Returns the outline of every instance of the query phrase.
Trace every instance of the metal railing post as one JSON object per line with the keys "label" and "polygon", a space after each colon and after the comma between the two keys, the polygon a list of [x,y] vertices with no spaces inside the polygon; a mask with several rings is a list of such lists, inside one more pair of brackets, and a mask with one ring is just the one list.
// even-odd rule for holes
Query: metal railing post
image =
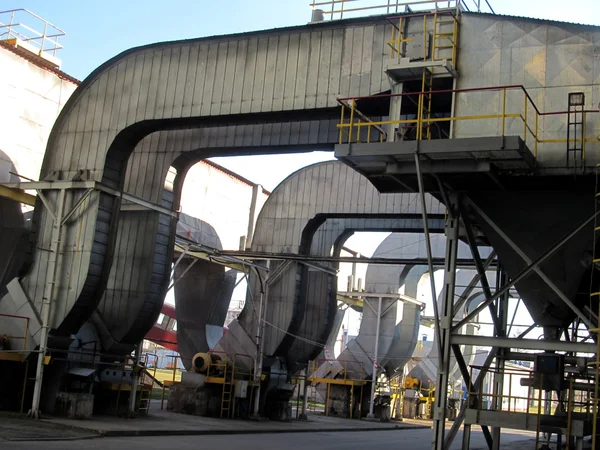
{"label": "metal railing post", "polygon": [[503,96],[502,115],[502,136],[505,136],[506,116],[506,105],[507,89],[503,87]]}
{"label": "metal railing post", "polygon": [[527,139],[528,119],[528,98],[526,93],[524,93],[524,132],[523,139],[526,143]]}

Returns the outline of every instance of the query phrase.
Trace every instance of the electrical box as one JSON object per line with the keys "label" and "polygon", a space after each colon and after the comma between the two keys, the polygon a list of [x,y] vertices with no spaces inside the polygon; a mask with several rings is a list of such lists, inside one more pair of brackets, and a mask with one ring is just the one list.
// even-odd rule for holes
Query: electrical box
{"label": "electrical box", "polygon": [[247,380],[237,380],[235,384],[235,389],[234,394],[235,398],[247,398],[248,382]]}
{"label": "electrical box", "polygon": [[406,51],[405,56],[411,60],[411,61],[415,61],[427,59],[430,57],[430,47],[431,49],[430,35],[429,33],[425,34],[421,33],[422,34],[413,34],[408,36],[409,40],[406,44]]}

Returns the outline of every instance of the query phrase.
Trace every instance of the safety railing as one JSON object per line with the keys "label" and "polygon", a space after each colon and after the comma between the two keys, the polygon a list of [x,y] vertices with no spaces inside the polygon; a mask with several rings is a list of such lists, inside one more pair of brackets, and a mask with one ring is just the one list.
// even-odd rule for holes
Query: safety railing
{"label": "safety railing", "polygon": [[[25,396],[27,384],[27,377],[29,365],[29,360],[25,358],[27,350],[27,339],[29,331],[29,324],[30,320],[29,317],[5,314],[0,314],[0,317],[4,317],[10,319],[24,320],[24,332],[23,336],[13,336],[0,334],[0,339],[22,340],[22,345],[20,349],[0,349],[0,360],[5,360],[21,362],[25,362],[23,381],[20,404],[20,412],[23,413],[24,409]],[[10,346],[10,340],[6,343]]]}
{"label": "safety railing", "polygon": [[[236,379],[246,379],[251,380],[254,375],[254,366],[255,360],[254,356],[246,354],[239,353],[235,353],[233,357],[233,361],[236,367]],[[244,367],[248,367],[249,369],[245,371]],[[242,361],[246,361],[245,365]]]}
{"label": "safety railing", "polygon": [[4,348],[0,347],[0,360],[6,360],[23,361],[25,353],[27,352],[27,338],[29,330],[29,317],[6,314],[0,314],[0,317],[11,319],[15,319],[24,321],[24,331],[23,336],[15,336],[3,334],[0,334],[0,339],[5,340],[7,345],[10,345],[10,341],[15,340],[23,341],[19,349]]}
{"label": "safety railing", "polygon": [[418,11],[426,11],[442,9],[449,9],[479,12],[494,12],[489,0],[414,0],[410,1],[404,0],[329,0],[323,1],[314,0],[310,5],[312,9],[321,11],[324,17],[333,20],[338,20],[360,16],[366,13],[375,14],[381,14],[408,13]]}
{"label": "safety railing", "polygon": [[0,41],[8,41],[12,39],[18,39],[18,40],[34,46],[40,52],[51,52],[54,57],[57,51],[64,47],[57,40],[66,34],[63,30],[52,24],[41,17],[25,9],[13,9],[15,10],[0,11]]}
{"label": "safety railing", "polygon": [[171,386],[175,384],[177,377],[178,363],[179,355],[174,354],[172,355],[164,355],[168,359],[173,359],[172,372],[172,380],[163,380],[163,385],[161,391],[161,411],[164,406],[165,390],[166,388]]}
{"label": "safety railing", "polygon": [[355,396],[354,387],[356,386],[360,387],[359,396],[357,405],[359,409],[362,404],[364,386],[366,382],[364,378],[365,374],[363,367],[363,363],[356,361],[321,358],[312,361],[311,366],[310,375],[307,380],[314,385],[321,384],[326,384],[325,415],[329,415],[330,392],[332,384],[348,386],[350,389],[350,399],[349,414],[350,418],[354,418],[354,410]]}
{"label": "safety railing", "polygon": [[312,365],[308,381],[326,382],[328,375],[333,373],[334,377],[331,379],[335,379],[338,382],[364,382],[364,376],[363,363],[356,361],[321,358],[312,361]]}
{"label": "safety railing", "polygon": [[[530,413],[532,406],[537,407],[541,404],[535,405],[538,399],[539,393],[536,395],[532,387],[534,384],[534,374],[532,371],[516,369],[512,370],[499,371],[493,368],[484,369],[477,366],[471,366],[470,376],[473,381],[474,371],[483,370],[484,375],[493,375],[503,377],[504,388],[503,392],[485,392],[484,385],[485,376],[479,376],[479,385],[473,386],[475,390],[469,389],[468,394],[467,401],[470,408],[484,410],[495,410],[511,412],[517,412]],[[521,379],[527,379],[525,386],[527,392],[523,395],[513,393],[520,387],[524,387],[521,383]]]}
{"label": "safety railing", "polygon": [[[544,119],[554,126],[562,115],[566,120],[569,111],[542,112],[524,87],[520,85],[490,87],[384,94],[374,96],[337,98],[342,110],[339,126],[339,144],[385,142],[393,132],[401,140],[421,140],[430,136],[434,139],[462,137],[501,136],[514,135],[519,136],[533,149],[533,153],[536,157],[542,146],[552,144],[563,144],[565,149],[567,142],[576,142],[582,146],[582,158],[585,159],[587,145],[598,140],[598,136],[588,136],[587,126],[590,115],[598,115],[599,110],[583,110],[583,130],[579,137],[564,138],[551,137],[563,135],[559,130],[545,130],[540,122]],[[394,119],[370,118],[359,111],[359,104],[384,98],[405,97],[419,105],[423,104],[426,97],[445,95],[455,95],[458,113],[444,117],[434,112],[425,113],[425,108],[420,107],[416,113],[404,119]],[[438,133],[425,132],[428,128],[439,127],[444,123],[452,132],[445,137]],[[458,128],[458,124],[477,123],[470,130]]]}
{"label": "safety railing", "polygon": [[[468,393],[467,402],[468,407],[474,409],[524,413],[527,421],[532,417],[536,422],[536,449],[540,439],[542,415],[563,415],[566,419],[566,441],[568,450],[572,430],[573,418],[583,419],[594,422],[594,412],[596,408],[594,380],[582,374],[569,376],[561,382],[565,395],[560,398],[552,398],[553,390],[544,388],[544,374],[536,374],[532,371],[515,369],[501,371],[493,368],[484,368],[472,365],[470,374],[473,381],[474,370],[482,371],[484,376],[479,376],[479,382],[477,386],[472,386]],[[484,392],[484,380],[488,374],[503,377],[503,392]],[[528,389],[524,395],[514,394],[514,389],[518,386]],[[520,381],[526,379],[525,384]]]}

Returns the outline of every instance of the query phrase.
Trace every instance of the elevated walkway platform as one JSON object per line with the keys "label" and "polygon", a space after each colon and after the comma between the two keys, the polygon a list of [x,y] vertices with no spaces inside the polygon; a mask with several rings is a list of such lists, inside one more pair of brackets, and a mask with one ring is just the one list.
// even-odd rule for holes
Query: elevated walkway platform
{"label": "elevated walkway platform", "polygon": [[[497,189],[502,187],[499,176],[503,174],[514,173],[529,174],[535,169],[535,158],[521,137],[516,136],[482,137],[437,140],[403,141],[376,143],[356,143],[338,144],[335,148],[335,157],[349,165],[368,178],[380,192],[418,192],[418,184],[415,165],[415,154],[420,154],[422,174],[443,174],[444,180],[457,189],[470,189],[475,182],[484,189],[488,188]],[[434,178],[425,176],[426,190],[437,190],[437,183]]]}

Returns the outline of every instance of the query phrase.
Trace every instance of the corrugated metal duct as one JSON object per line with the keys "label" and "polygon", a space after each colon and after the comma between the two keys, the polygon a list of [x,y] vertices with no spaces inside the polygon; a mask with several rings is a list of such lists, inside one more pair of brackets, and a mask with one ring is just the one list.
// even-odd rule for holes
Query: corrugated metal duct
{"label": "corrugated metal duct", "polygon": [[[287,252],[328,256],[344,242],[339,237],[356,230],[422,230],[419,195],[415,194],[379,194],[366,178],[340,162],[333,161],[317,164],[301,169],[286,179],[274,190],[259,214],[252,250],[266,252]],[[265,354],[284,356],[292,367],[318,355],[331,332],[337,307],[335,297],[336,277],[292,263],[268,288],[267,326],[265,333]],[[252,339],[258,326],[257,305],[260,294],[258,283],[251,278],[251,291],[244,309],[238,318],[238,322],[219,344],[220,349],[231,352],[236,347],[228,341],[244,342],[244,349],[253,349]],[[444,206],[428,195],[428,210],[432,216],[432,229],[443,230]],[[282,262],[271,262],[271,273],[276,273]]]}
{"label": "corrugated metal duct", "polygon": [[[331,149],[337,140],[338,96],[376,94],[388,88],[382,66],[387,55],[385,42],[390,26],[384,19],[369,18],[341,23],[326,23],[237,35],[156,44],[128,50],[99,67],[79,86],[63,109],[51,133],[41,173],[41,179],[54,180],[92,179],[118,189],[125,186],[126,167],[134,148],[150,135],[141,164],[129,165],[132,175],[127,184],[138,186],[142,198],[161,203],[163,192],[153,193],[153,184],[161,190],[169,167],[173,166],[183,174],[190,163],[209,156]],[[82,325],[99,303],[110,275],[111,253],[117,242],[119,200],[96,191],[66,225],[51,325],[57,334],[70,335]],[[31,257],[28,275],[21,280],[24,290],[38,310],[47,273],[47,258],[37,250]],[[34,248],[48,248],[51,226],[48,214],[41,206],[36,209]],[[67,207],[73,204],[82,193],[75,191],[67,195]],[[150,237],[140,237],[140,244],[155,246]],[[179,154],[189,152],[186,158],[176,162]],[[176,189],[173,208],[179,206]],[[161,273],[161,283],[169,277]]]}

